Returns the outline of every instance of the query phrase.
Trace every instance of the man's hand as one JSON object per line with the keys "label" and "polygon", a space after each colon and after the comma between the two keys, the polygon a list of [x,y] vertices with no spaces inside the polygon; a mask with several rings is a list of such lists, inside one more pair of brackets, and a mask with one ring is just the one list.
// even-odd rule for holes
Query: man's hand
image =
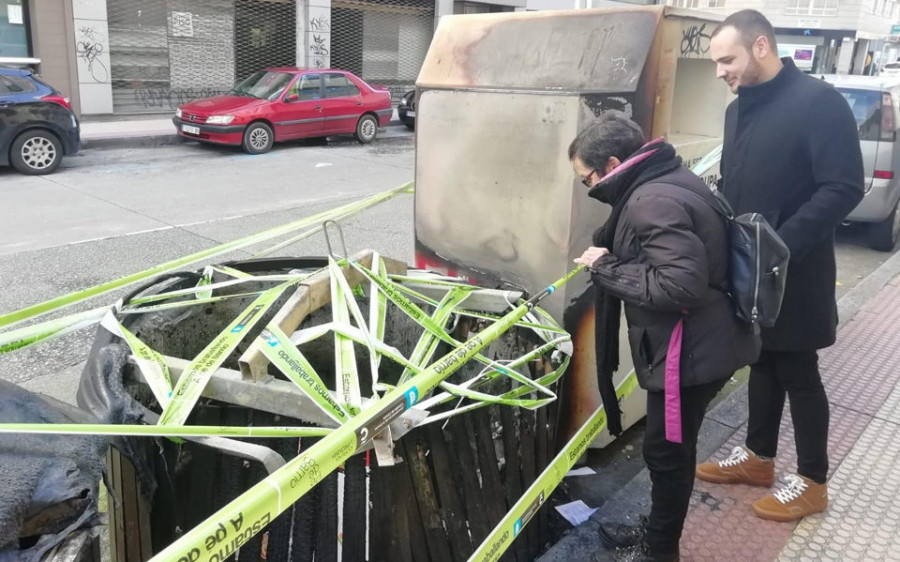
{"label": "man's hand", "polygon": [[576,264],[581,264],[589,268],[592,267],[593,263],[601,257],[610,253],[607,248],[589,247],[580,257],[573,260]]}

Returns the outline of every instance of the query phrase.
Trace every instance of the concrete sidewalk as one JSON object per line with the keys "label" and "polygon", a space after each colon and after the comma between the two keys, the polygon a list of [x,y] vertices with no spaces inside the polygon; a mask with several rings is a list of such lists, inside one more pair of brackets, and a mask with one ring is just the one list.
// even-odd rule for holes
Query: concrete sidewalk
{"label": "concrete sidewalk", "polygon": [[153,146],[178,143],[179,139],[175,131],[175,127],[171,118],[162,118],[104,121],[81,120],[81,130],[82,148],[88,149],[99,148],[120,148],[128,146]]}
{"label": "concrete sidewalk", "polygon": [[[172,119],[174,112],[169,116],[156,115],[145,117],[136,116],[132,119],[119,119],[113,120],[86,118],[81,120],[81,137],[83,149],[121,148],[162,146],[186,142],[192,142],[177,135]],[[378,138],[383,139],[411,135],[399,120],[395,106],[390,125],[379,130]]]}
{"label": "concrete sidewalk", "polygon": [[[697,481],[682,539],[682,561],[900,560],[900,513],[894,508],[900,501],[900,293],[900,254],[894,256],[839,302],[841,321],[836,345],[820,353],[820,364],[831,407],[829,454],[831,462],[829,489],[831,504],[824,514],[809,517],[799,523],[778,523],[755,518],[749,506],[769,491],[748,486],[724,486]],[[540,558],[540,562],[570,562],[574,560],[613,560],[612,554],[602,548],[596,533],[601,521],[631,519],[649,511],[650,476],[645,469],[599,509],[587,522],[572,531]],[[702,431],[697,458],[725,458],[736,445],[743,444],[746,433],[746,386],[709,412]],[[785,408],[775,472],[780,479],[796,471],[796,452],[789,408]]]}

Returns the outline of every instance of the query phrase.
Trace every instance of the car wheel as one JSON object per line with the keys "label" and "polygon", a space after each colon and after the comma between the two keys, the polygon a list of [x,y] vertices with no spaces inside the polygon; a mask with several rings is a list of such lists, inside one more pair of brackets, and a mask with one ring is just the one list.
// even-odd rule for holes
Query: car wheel
{"label": "car wheel", "polygon": [[266,153],[271,150],[274,142],[274,135],[272,130],[266,123],[257,122],[248,126],[244,133],[242,145],[244,151],[249,154],[261,154]]}
{"label": "car wheel", "polygon": [[415,119],[413,118],[407,118],[402,120],[403,123],[409,130],[414,131],[415,129]]}
{"label": "car wheel", "polygon": [[365,144],[372,142],[376,138],[377,134],[378,123],[374,116],[370,115],[363,115],[358,122],[356,130],[356,138],[360,143]]}
{"label": "car wheel", "polygon": [[49,174],[56,170],[60,164],[63,156],[62,144],[54,134],[44,130],[31,130],[23,133],[16,138],[11,147],[10,154],[10,161],[14,168],[23,174],[34,175]]}
{"label": "car wheel", "polygon": [[896,205],[887,218],[880,222],[871,225],[869,234],[871,247],[877,250],[887,252],[893,250],[900,235],[900,214]]}

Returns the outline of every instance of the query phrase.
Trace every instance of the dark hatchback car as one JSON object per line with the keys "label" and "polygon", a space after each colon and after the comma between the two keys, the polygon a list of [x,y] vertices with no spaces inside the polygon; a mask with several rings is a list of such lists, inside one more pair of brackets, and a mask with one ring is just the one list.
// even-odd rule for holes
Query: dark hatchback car
{"label": "dark hatchback car", "polygon": [[398,117],[403,124],[410,130],[415,130],[416,110],[416,100],[415,89],[404,94],[398,106]]}
{"label": "dark hatchback car", "polygon": [[48,174],[57,169],[64,156],[76,153],[80,147],[80,130],[78,121],[73,112],[68,99],[53,88],[36,77],[28,70],[0,68],[0,165],[11,165],[21,173],[32,175]]}

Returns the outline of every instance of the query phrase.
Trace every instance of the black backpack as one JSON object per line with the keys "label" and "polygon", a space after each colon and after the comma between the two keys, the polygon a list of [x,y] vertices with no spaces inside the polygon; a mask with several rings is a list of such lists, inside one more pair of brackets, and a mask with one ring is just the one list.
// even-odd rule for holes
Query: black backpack
{"label": "black backpack", "polygon": [[722,287],[712,283],[712,287],[728,294],[733,301],[737,318],[767,328],[774,326],[780,310],[784,294],[790,253],[785,243],[764,217],[758,213],[746,213],[736,217],[729,203],[718,190],[710,192],[717,204],[712,203],[708,198],[696,192],[696,186],[683,186],[696,193],[726,219],[728,225],[729,247],[729,287]]}

